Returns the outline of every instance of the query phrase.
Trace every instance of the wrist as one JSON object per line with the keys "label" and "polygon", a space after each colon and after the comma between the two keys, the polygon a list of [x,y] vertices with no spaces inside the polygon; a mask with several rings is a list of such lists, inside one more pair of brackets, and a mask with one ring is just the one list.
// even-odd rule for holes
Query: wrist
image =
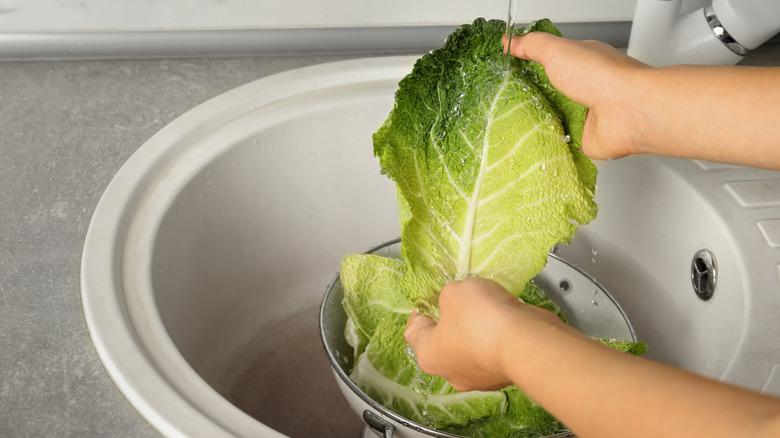
{"label": "wrist", "polygon": [[531,384],[533,380],[539,379],[540,373],[544,373],[550,362],[559,354],[557,345],[565,331],[571,329],[551,314],[540,316],[536,309],[522,309],[510,322],[500,336],[499,349],[500,353],[499,362],[501,372],[511,382],[524,389]]}
{"label": "wrist", "polygon": [[618,102],[615,109],[623,115],[619,119],[623,134],[622,139],[625,155],[644,154],[653,153],[658,129],[653,112],[647,110],[659,94],[653,80],[657,69],[643,65],[631,67],[620,87]]}
{"label": "wrist", "polygon": [[626,109],[627,113],[631,115],[631,123],[629,128],[633,133],[632,140],[629,145],[633,154],[655,154],[659,153],[658,145],[664,141],[662,136],[665,131],[661,121],[658,117],[659,113],[658,108],[664,108],[664,103],[656,101],[664,94],[660,92],[659,75],[660,69],[647,67],[637,70],[633,76],[631,87],[627,98],[624,102],[631,107]]}
{"label": "wrist", "polygon": [[647,153],[654,127],[644,103],[653,98],[652,77],[653,68],[633,63],[615,66],[605,88],[600,92],[600,96],[591,107],[587,115],[583,140],[583,150],[590,158],[610,160],[630,155]]}

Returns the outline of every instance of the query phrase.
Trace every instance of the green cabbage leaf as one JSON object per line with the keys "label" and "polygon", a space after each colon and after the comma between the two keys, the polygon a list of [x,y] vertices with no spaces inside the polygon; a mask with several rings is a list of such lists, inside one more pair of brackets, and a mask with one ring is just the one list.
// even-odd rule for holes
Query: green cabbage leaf
{"label": "green cabbage leaf", "polygon": [[[412,274],[408,279],[414,306],[434,314],[437,294],[444,284],[473,275],[493,279],[515,293],[545,266],[548,250],[558,242],[569,242],[578,226],[594,219],[598,208],[593,201],[597,169],[579,150],[586,108],[568,99],[551,85],[542,67],[534,62],[504,57],[501,38],[505,31],[504,22],[479,20],[452,33],[443,47],[419,58],[411,73],[399,83],[394,108],[381,128],[373,135],[374,151],[384,172],[397,183],[403,212],[402,252]],[[548,20],[540,20],[530,28],[560,34]]]}

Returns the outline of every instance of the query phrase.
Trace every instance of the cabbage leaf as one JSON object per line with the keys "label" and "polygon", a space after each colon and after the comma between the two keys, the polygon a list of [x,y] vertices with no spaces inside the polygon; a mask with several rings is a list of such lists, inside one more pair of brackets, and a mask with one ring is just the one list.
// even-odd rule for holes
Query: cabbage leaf
{"label": "cabbage leaf", "polygon": [[[558,242],[569,242],[578,225],[592,221],[598,208],[593,200],[597,169],[579,150],[586,109],[554,89],[539,63],[511,58],[506,63],[501,38],[505,31],[504,22],[479,19],[451,34],[443,47],[418,59],[411,73],[399,83],[392,112],[373,138],[374,150],[383,171],[396,182],[403,211],[402,252],[412,274],[406,278],[414,305],[427,313],[435,313],[437,295],[444,284],[473,275],[493,279],[515,294],[545,266],[548,250]],[[560,34],[548,20],[540,20],[530,28]]]}

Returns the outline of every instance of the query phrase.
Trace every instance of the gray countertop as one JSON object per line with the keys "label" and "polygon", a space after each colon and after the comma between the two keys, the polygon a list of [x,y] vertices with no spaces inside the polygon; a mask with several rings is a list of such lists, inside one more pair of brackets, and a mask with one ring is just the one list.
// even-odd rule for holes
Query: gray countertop
{"label": "gray countertop", "polygon": [[[0,436],[120,436],[149,437],[158,435],[127,402],[106,373],[91,342],[82,311],[80,292],[80,254],[91,216],[104,189],[124,162],[151,136],[182,113],[216,95],[263,76],[311,64],[344,59],[348,56],[307,56],[99,61],[13,62],[0,63],[0,244]],[[780,65],[780,44],[771,44],[751,54],[749,64]]]}
{"label": "gray countertop", "polygon": [[90,339],[81,306],[80,287],[80,257],[89,221],[101,194],[120,167],[147,139],[181,114],[216,95],[256,79],[293,68],[346,58],[342,56],[292,56],[218,59],[28,62],[0,63],[0,239],[0,437],[47,436],[158,436],[124,398],[104,369]]}

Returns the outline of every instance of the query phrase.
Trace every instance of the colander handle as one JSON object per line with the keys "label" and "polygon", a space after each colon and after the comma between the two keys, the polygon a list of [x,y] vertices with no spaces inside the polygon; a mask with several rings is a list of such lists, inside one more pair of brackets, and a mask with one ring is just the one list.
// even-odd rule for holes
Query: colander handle
{"label": "colander handle", "polygon": [[383,438],[393,438],[394,426],[381,418],[373,412],[368,410],[364,410],[363,415],[364,422],[370,427],[374,430],[382,434]]}

